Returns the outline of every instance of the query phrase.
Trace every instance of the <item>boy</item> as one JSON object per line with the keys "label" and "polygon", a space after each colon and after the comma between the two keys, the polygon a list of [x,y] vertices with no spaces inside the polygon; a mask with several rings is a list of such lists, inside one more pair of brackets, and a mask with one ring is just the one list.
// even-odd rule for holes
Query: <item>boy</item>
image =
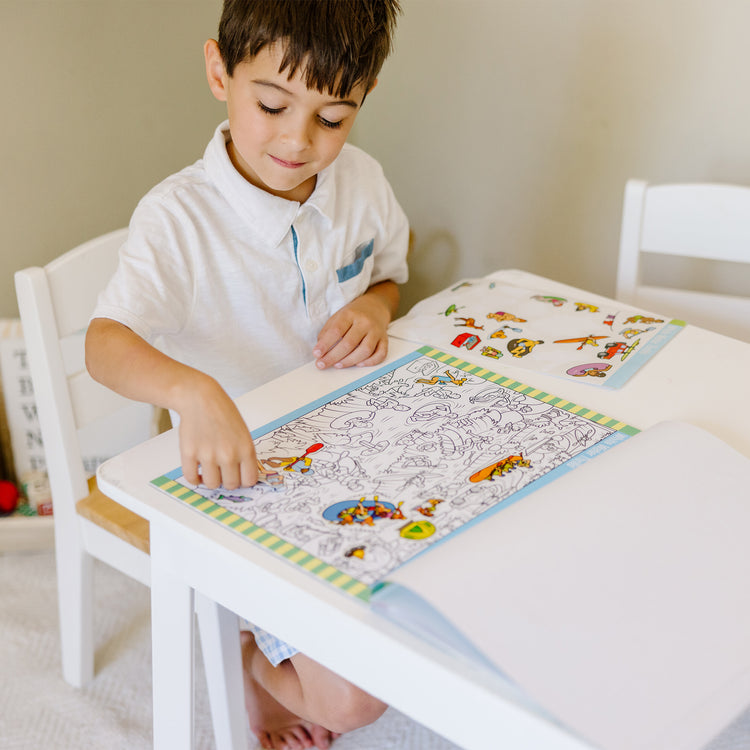
{"label": "boy", "polygon": [[[100,297],[86,337],[87,366],[93,377],[127,397],[169,408],[178,423],[182,469],[189,482],[232,489],[257,482],[257,463],[251,436],[232,398],[315,357],[318,368],[376,365],[385,358],[387,346],[386,329],[398,306],[397,284],[406,281],[407,221],[375,160],[344,142],[388,52],[399,8],[397,0],[225,0],[217,41],[209,39],[204,48],[207,77],[212,94],[227,105],[228,121],[220,125],[201,160],[164,181],[141,200],[133,215],[116,274]],[[265,748],[327,747],[339,733],[375,721],[386,705],[257,628],[255,636],[243,634],[246,699],[251,727]]]}

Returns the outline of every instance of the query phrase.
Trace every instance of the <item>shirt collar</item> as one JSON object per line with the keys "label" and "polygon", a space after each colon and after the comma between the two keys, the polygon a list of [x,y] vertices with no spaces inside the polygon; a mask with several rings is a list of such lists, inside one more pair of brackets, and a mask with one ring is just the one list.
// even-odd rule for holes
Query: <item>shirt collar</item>
{"label": "shirt collar", "polygon": [[270,194],[247,181],[236,169],[230,159],[226,145],[230,138],[228,119],[218,126],[204,153],[204,164],[209,177],[222,195],[258,238],[274,247],[278,246],[289,232],[291,226],[301,209],[313,209],[332,224],[335,193],[335,180],[332,173],[333,164],[318,174],[315,190],[304,205]]}

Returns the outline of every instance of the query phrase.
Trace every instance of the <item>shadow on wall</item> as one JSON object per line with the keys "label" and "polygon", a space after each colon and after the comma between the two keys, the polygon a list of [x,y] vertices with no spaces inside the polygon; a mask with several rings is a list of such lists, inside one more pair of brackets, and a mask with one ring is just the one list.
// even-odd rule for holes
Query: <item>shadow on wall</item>
{"label": "shadow on wall", "polygon": [[401,296],[399,315],[406,314],[411,307],[422,299],[446,287],[458,279],[461,255],[461,249],[457,239],[449,230],[441,229],[432,232],[421,241],[415,236],[408,258],[410,278],[408,282],[400,288]]}

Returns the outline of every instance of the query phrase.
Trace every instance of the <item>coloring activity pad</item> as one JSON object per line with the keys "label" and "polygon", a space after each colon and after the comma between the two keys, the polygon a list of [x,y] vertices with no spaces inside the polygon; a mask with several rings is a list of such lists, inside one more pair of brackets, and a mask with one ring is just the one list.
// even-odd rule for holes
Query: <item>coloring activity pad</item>
{"label": "coloring activity pad", "polygon": [[395,321],[389,328],[389,334],[396,337],[441,348],[482,366],[502,369],[503,363],[607,388],[619,388],[659,350],[685,326],[684,322],[610,302],[601,305],[598,295],[581,292],[573,296],[561,296],[547,289],[513,283],[513,277],[526,275],[520,272],[500,271],[482,278],[464,280],[416,304],[407,315]]}
{"label": "coloring activity pad", "polygon": [[635,428],[500,375],[442,351],[424,347],[347,386],[253,433],[263,481],[251,488],[233,491],[190,486],[177,469],[152,481],[155,486],[352,595],[368,600],[373,586],[406,561],[480,517],[513,503],[535,488],[639,431]]}

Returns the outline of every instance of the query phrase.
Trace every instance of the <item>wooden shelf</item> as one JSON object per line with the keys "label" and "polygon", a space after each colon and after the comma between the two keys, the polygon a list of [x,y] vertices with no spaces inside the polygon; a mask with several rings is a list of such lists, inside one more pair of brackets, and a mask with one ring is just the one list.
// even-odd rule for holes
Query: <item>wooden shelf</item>
{"label": "wooden shelf", "polygon": [[0,553],[48,550],[54,549],[54,536],[53,515],[44,516],[30,515],[17,512],[8,516],[0,517]]}

